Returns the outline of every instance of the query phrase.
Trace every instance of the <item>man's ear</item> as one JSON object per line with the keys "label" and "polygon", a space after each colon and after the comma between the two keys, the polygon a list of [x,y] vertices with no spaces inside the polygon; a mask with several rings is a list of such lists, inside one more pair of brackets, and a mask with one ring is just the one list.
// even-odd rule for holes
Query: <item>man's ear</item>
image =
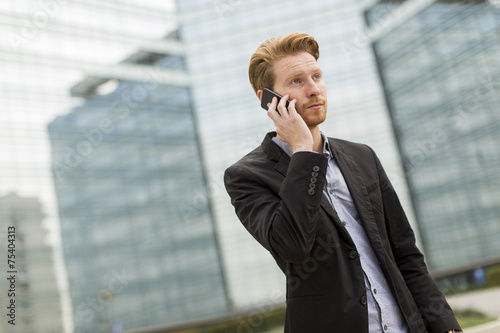
{"label": "man's ear", "polygon": [[257,96],[261,102],[262,98],[263,90],[261,89],[260,88],[257,92]]}

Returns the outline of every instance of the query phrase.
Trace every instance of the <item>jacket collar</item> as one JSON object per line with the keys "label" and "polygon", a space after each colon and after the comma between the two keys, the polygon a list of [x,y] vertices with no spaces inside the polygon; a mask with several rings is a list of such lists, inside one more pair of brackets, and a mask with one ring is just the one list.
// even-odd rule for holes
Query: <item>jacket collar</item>
{"label": "jacket collar", "polygon": [[268,132],[261,145],[262,148],[268,156],[271,161],[277,162],[274,167],[276,170],[284,176],[286,176],[287,170],[291,159],[289,155],[284,152],[275,142],[271,139],[276,136],[276,132]]}

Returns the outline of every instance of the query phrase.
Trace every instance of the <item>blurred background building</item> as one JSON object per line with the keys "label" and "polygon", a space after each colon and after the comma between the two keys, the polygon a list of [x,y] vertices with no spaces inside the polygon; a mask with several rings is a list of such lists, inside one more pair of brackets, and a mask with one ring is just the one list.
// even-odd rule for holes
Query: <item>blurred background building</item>
{"label": "blurred background building", "polygon": [[336,1],[189,0],[165,1],[105,0],[67,1],[49,0],[0,4],[0,171],[0,196],[13,191],[24,197],[36,197],[44,208],[45,220],[50,232],[46,242],[55,248],[53,259],[61,305],[53,316],[60,318],[66,332],[118,332],[154,326],[166,328],[181,324],[189,326],[211,318],[236,317],[242,311],[259,311],[264,306],[281,306],[285,298],[285,280],[271,256],[247,233],[236,217],[221,180],[224,169],[257,146],[273,127],[248,82],[248,59],[263,40],[294,31],[312,34],[320,43],[320,63],[328,89],[329,114],[321,129],[327,135],[368,144],[377,152],[405,208],[433,274],[444,279],[459,274],[462,285],[470,284],[470,272],[477,266],[498,263],[500,176],[495,171],[500,163],[499,132],[500,5],[494,1]]}
{"label": "blurred background building", "polygon": [[[196,129],[196,124],[188,87],[160,84],[153,74],[142,82],[121,81],[113,92],[105,95],[93,95],[95,79],[89,79],[73,86],[72,94],[86,97],[86,103],[75,108],[69,114],[58,117],[49,124],[55,184],[58,200],[63,250],[74,317],[74,324],[78,332],[107,332],[113,324],[128,328],[136,328],[217,315],[228,312],[229,302],[209,201],[193,199],[194,189],[203,190],[205,172]],[[125,63],[140,63],[173,70],[184,70],[183,57],[155,55],[142,52],[130,57]]]}
{"label": "blurred background building", "polygon": [[[404,165],[428,265],[432,271],[442,271],[454,268],[459,270],[491,261],[500,262],[500,180],[498,176],[500,131],[500,12],[487,3],[478,1],[439,1],[422,10],[381,37],[373,44],[401,157]],[[398,3],[389,1],[376,4],[366,12],[367,22],[373,24],[397,8]]]}
{"label": "blurred background building", "polygon": [[[2,265],[4,277],[0,280],[0,301],[5,313],[0,323],[1,332],[26,333],[57,333],[63,330],[61,312],[60,294],[55,277],[54,263],[52,257],[52,247],[45,242],[47,231],[43,224],[45,215],[39,200],[35,197],[21,197],[14,193],[9,193],[0,197],[0,242],[5,253],[2,259],[7,265]],[[10,299],[15,299],[15,318],[5,316],[12,312],[4,310],[11,304]],[[14,319],[15,326],[11,325],[8,321]],[[7,280],[10,276],[15,276],[15,280]],[[11,288],[13,282],[16,288]],[[8,254],[11,261],[7,261]],[[14,230],[7,229],[12,226]]]}

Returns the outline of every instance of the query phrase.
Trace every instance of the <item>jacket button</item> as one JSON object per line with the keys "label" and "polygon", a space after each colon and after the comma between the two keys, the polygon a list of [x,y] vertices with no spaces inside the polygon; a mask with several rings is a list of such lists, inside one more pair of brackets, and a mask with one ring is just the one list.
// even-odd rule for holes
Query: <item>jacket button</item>
{"label": "jacket button", "polygon": [[315,192],[314,189],[309,189],[308,194],[312,196],[312,194],[313,196]]}
{"label": "jacket button", "polygon": [[313,171],[318,172],[316,171],[320,171],[318,170],[320,169],[319,166],[314,166],[313,169]]}
{"label": "jacket button", "polygon": [[316,183],[317,182],[317,178],[316,177],[312,177],[310,180],[311,183]]}
{"label": "jacket button", "polygon": [[361,300],[361,304],[364,305],[368,304],[367,303],[367,297],[366,296],[362,296]]}
{"label": "jacket button", "polygon": [[318,172],[313,172],[312,171],[311,176],[315,178],[318,177],[319,173],[318,175]]}
{"label": "jacket button", "polygon": [[310,183],[309,186],[310,189],[314,189],[316,187],[315,183]]}
{"label": "jacket button", "polygon": [[349,253],[349,258],[354,259],[358,256],[358,254],[355,250],[351,250]]}

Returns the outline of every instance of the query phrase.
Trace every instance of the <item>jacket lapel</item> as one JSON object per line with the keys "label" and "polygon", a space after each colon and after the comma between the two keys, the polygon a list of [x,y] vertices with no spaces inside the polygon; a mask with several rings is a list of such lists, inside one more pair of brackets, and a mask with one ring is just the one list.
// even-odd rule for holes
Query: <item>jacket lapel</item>
{"label": "jacket lapel", "polygon": [[261,145],[262,148],[268,156],[270,160],[276,162],[274,169],[284,176],[286,176],[287,170],[291,159],[277,144],[273,142],[272,137],[276,136],[276,132],[268,132]]}
{"label": "jacket lapel", "polygon": [[280,173],[284,176],[286,176],[287,170],[291,159],[290,158],[286,153],[282,152],[282,153],[274,168]]}
{"label": "jacket lapel", "polygon": [[381,260],[385,262],[381,253],[383,253],[383,247],[379,232],[377,227],[369,198],[367,189],[356,163],[352,157],[344,151],[343,147],[333,140],[329,138],[329,142],[332,148],[332,153],[337,162],[347,184],[349,190],[359,214],[367,235],[373,248],[379,260]]}

